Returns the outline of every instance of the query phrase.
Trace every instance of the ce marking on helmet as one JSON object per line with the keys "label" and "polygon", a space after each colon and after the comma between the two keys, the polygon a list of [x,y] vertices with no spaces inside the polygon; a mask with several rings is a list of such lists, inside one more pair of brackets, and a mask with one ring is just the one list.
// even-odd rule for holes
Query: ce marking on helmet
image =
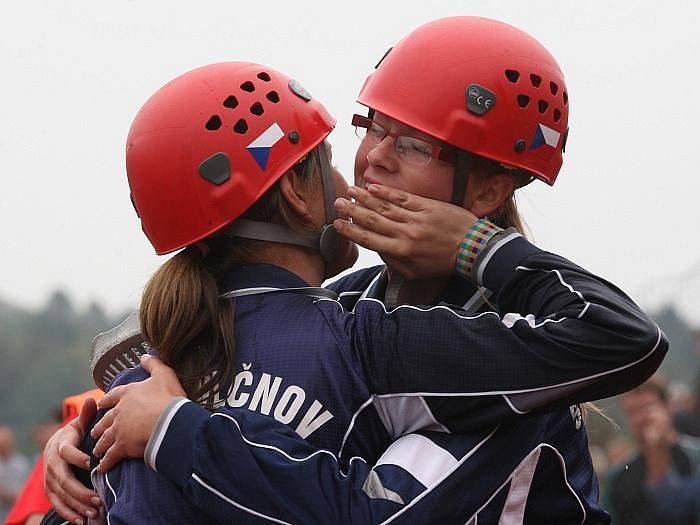
{"label": "ce marking on helmet", "polygon": [[495,106],[496,101],[495,94],[489,90],[477,84],[470,84],[466,91],[467,110],[479,116],[483,115]]}
{"label": "ce marking on helmet", "polygon": [[478,105],[485,107],[486,109],[490,109],[491,105],[493,101],[492,99],[483,99],[485,98],[481,95],[476,97],[476,101]]}

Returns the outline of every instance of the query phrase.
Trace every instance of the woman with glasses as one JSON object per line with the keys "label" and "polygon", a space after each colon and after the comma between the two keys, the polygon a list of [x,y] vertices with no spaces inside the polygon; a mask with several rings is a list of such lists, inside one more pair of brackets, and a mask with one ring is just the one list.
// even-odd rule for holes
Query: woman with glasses
{"label": "woman with glasses", "polygon": [[[313,436],[331,443],[324,447],[301,439],[322,410],[288,418],[294,390],[278,412],[275,379],[243,360],[226,392],[227,406],[212,413],[184,398],[174,375],[155,360],[146,365],[153,379],[111,390],[101,407],[118,406],[94,428],[103,471],[125,456],[144,456],[147,464],[175,484],[209,519],[246,522],[371,523],[384,521],[486,523],[507,519],[538,523],[545,521],[602,523],[607,517],[597,504],[597,490],[578,403],[614,394],[644,380],[658,365],[668,346],[659,330],[617,289],[560,257],[539,250],[522,237],[512,198],[514,189],[535,177],[552,184],[560,168],[568,115],[564,83],[556,63],[541,45],[517,29],[493,21],[465,17],[433,21],[405,38],[386,57],[366,83],[358,100],[370,109],[368,117],[355,116],[354,123],[363,137],[356,159],[356,186],[347,192],[358,201],[336,200],[337,209],[355,222],[334,221],[339,233],[381,252],[389,266],[358,271],[330,286],[342,294],[339,301],[320,298],[315,304],[335,333],[337,344],[360,363],[354,370],[367,386],[358,389],[367,396],[337,420],[344,431],[330,438],[321,431]],[[404,241],[420,230],[431,237],[408,252]],[[521,95],[533,98],[531,112],[522,107]],[[384,438],[397,441],[380,449],[372,448]],[[412,79],[407,64],[422,74]],[[376,430],[377,441],[366,440]]]}

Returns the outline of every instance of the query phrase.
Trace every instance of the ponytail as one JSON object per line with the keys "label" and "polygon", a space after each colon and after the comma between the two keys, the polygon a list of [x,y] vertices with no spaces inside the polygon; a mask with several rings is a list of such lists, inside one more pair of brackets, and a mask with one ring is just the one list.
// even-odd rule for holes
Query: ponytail
{"label": "ponytail", "polygon": [[163,361],[175,371],[188,397],[207,406],[211,405],[213,398],[208,395],[222,379],[231,377],[234,366],[233,306],[228,300],[219,298],[217,279],[203,262],[205,254],[195,245],[188,247],[174,256],[159,268],[146,285],[141,302],[140,317],[142,333],[151,346],[157,349]]}
{"label": "ponytail", "polygon": [[[164,363],[173,368],[189,398],[209,408],[214,408],[217,392],[232,379],[235,365],[234,304],[232,300],[220,298],[220,281],[234,266],[245,263],[262,262],[266,246],[266,242],[236,238],[215,234],[204,240],[189,246],[172,257],[159,268],[147,283],[141,300],[140,315],[141,330],[146,341],[157,350]],[[298,228],[279,190],[279,185],[275,184],[242,216],[249,219],[284,224]],[[293,168],[304,184],[320,183],[320,179],[314,176],[318,163],[313,153]]]}

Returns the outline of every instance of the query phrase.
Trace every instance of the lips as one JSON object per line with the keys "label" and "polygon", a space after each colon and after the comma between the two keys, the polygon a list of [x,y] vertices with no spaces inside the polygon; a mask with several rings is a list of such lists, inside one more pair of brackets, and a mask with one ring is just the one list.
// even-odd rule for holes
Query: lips
{"label": "lips", "polygon": [[381,182],[380,182],[375,179],[371,177],[365,176],[363,176],[363,183],[362,188],[367,189],[370,184],[381,184]]}

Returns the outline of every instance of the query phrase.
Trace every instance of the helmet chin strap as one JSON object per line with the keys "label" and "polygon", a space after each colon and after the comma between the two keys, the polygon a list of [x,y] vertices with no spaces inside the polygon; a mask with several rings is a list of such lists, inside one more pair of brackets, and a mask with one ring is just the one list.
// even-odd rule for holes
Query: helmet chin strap
{"label": "helmet chin strap", "polygon": [[466,194],[467,186],[469,175],[471,159],[471,155],[469,152],[462,150],[457,150],[453,182],[453,187],[451,203],[461,207],[463,207]]}
{"label": "helmet chin strap", "polygon": [[324,199],[325,223],[320,233],[298,233],[287,226],[245,219],[238,219],[221,229],[222,233],[232,236],[264,241],[289,244],[315,249],[319,251],[326,264],[334,261],[338,255],[340,243],[340,236],[331,224],[337,218],[334,206],[335,196],[335,186],[333,181],[332,172],[325,144],[323,140],[315,149],[320,167]]}

